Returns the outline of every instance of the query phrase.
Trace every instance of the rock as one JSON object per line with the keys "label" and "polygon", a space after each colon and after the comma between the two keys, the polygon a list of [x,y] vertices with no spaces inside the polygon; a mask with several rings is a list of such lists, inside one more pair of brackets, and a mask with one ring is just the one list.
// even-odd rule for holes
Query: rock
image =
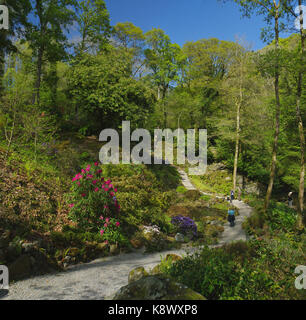
{"label": "rock", "polygon": [[75,247],[72,248],[71,247],[67,253],[67,256],[74,257],[76,257],[79,253],[79,249]]}
{"label": "rock", "polygon": [[175,236],[175,240],[178,242],[184,242],[184,235],[180,233],[177,233]]}
{"label": "rock", "polygon": [[111,244],[110,247],[110,254],[115,254],[119,252],[119,249],[118,244]]}
{"label": "rock", "polygon": [[230,177],[226,177],[225,180],[226,181],[230,181],[232,179]]}
{"label": "rock", "polygon": [[141,249],[139,248],[143,247],[144,243],[143,245],[143,242],[139,239],[134,238],[130,240],[130,242],[133,248],[136,249]]}
{"label": "rock", "polygon": [[108,247],[108,245],[107,244],[103,242],[104,243],[98,243],[97,248],[99,251],[106,251]]}
{"label": "rock", "polygon": [[178,255],[174,254],[170,253],[172,254],[167,254],[166,257],[166,261],[170,260],[170,258],[172,262],[178,261],[183,259],[182,258],[182,257]]}
{"label": "rock", "polygon": [[32,264],[31,257],[28,255],[21,255],[21,256],[11,264],[8,266],[9,270],[10,281],[11,280],[18,280],[22,279],[31,275],[31,270]]}
{"label": "rock", "polygon": [[63,260],[63,262],[68,263],[71,261],[71,256],[65,256]]}
{"label": "rock", "polygon": [[198,200],[201,196],[202,195],[200,191],[198,190],[187,190],[184,195],[185,197],[186,198],[192,200]]}
{"label": "rock", "polygon": [[162,273],[161,270],[160,266],[162,265],[159,264],[154,267],[153,268],[150,272],[150,275],[157,275]]}
{"label": "rock", "polygon": [[30,243],[22,243],[21,247],[24,249],[24,252],[28,253],[32,251],[33,249],[38,248],[38,242],[34,242]]}
{"label": "rock", "polygon": [[138,280],[144,277],[149,275],[147,271],[143,268],[145,267],[140,267],[133,269],[129,274],[128,279],[128,283],[130,283]]}
{"label": "rock", "polygon": [[126,286],[122,287],[118,292],[116,292],[112,298],[112,300],[206,300],[203,296],[197,293],[183,285],[175,282],[172,280],[162,275],[153,275],[144,277],[139,280],[130,283]]}

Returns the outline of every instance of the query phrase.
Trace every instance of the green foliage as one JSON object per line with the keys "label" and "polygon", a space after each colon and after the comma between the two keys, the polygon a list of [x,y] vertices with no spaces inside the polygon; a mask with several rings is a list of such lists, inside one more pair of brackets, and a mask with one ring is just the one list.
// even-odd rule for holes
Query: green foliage
{"label": "green foliage", "polygon": [[113,185],[110,180],[106,180],[101,176],[102,170],[98,168],[98,162],[94,166],[89,165],[79,173],[72,179],[73,184],[72,185],[70,194],[68,196],[71,202],[69,205],[70,209],[69,216],[73,221],[77,222],[79,227],[86,230],[95,231],[99,230],[99,218],[106,215],[111,217],[118,215],[120,207],[115,196],[116,189]]}
{"label": "green foliage", "polygon": [[[129,77],[131,73],[131,59],[129,54],[120,49],[111,48],[108,52],[104,52],[95,56],[85,54],[75,62],[73,68],[71,68],[68,83],[69,93],[77,110],[80,126],[90,128],[86,133],[96,132],[103,127],[117,127],[121,125],[122,120],[128,120],[132,121],[132,126],[143,126],[151,110],[154,99],[150,90],[146,88],[143,84]],[[89,87],[88,83],[92,84]]]}
{"label": "green foliage", "polygon": [[183,194],[186,193],[187,189],[183,186],[178,186],[176,190],[176,192]]}
{"label": "green foliage", "polygon": [[302,263],[304,256],[301,245],[298,241],[294,241],[283,238],[268,241],[258,240],[251,241],[249,244],[240,242],[236,243],[217,249],[212,249],[204,248],[201,252],[188,256],[166,268],[163,271],[182,283],[209,299],[220,300],[218,299],[234,300],[247,299],[245,300],[280,299],[302,299],[303,293],[295,289],[294,284],[295,277],[294,270],[296,266]]}
{"label": "green foliage", "polygon": [[268,222],[272,230],[274,231],[276,230],[286,232],[291,232],[295,229],[297,221],[297,215],[296,211],[291,208],[289,208],[286,204],[282,203],[271,203],[268,213]]}

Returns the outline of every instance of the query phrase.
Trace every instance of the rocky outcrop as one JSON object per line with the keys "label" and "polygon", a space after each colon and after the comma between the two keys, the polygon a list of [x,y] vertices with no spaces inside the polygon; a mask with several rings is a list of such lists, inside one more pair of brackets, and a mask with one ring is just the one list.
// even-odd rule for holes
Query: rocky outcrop
{"label": "rocky outcrop", "polygon": [[159,274],[160,275],[152,275],[146,276],[123,287],[116,293],[110,298],[113,300],[206,300],[205,297],[183,285],[172,280],[168,278],[163,275]]}

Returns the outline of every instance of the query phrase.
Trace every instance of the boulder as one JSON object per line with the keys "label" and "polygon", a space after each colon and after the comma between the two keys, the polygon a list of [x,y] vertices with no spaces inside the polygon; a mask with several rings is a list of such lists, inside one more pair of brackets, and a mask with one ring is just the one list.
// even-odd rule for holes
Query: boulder
{"label": "boulder", "polygon": [[184,235],[180,233],[177,233],[175,236],[175,240],[178,242],[184,242]]}
{"label": "boulder", "polygon": [[149,275],[144,268],[145,267],[140,267],[133,269],[129,274],[128,279],[128,283],[130,283],[138,280],[144,277]]}
{"label": "boulder", "polygon": [[126,286],[123,287],[111,297],[108,299],[117,300],[206,300],[203,296],[181,284],[174,281],[162,275],[151,275],[142,278],[136,281],[130,283]]}
{"label": "boulder", "polygon": [[18,280],[22,279],[31,275],[31,269],[32,265],[31,258],[29,255],[21,255],[20,257],[16,259],[13,263],[8,266],[10,280]]}
{"label": "boulder", "polygon": [[170,260],[171,258],[171,262],[173,262],[177,261],[182,260],[182,257],[178,255],[171,253],[169,254],[167,254],[166,257],[166,261]]}

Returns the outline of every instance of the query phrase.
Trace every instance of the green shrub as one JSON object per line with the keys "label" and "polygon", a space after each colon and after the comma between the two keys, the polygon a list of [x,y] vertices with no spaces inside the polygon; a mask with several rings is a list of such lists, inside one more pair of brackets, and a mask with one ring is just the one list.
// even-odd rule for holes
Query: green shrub
{"label": "green shrub", "polygon": [[69,216],[73,221],[77,222],[79,227],[86,230],[97,231],[99,230],[100,218],[101,215],[112,217],[118,215],[120,207],[114,193],[118,191],[113,185],[110,180],[106,180],[101,176],[102,170],[98,168],[98,162],[93,166],[89,165],[79,173],[72,179],[73,184],[69,196],[71,203],[69,204],[70,208]]}
{"label": "green shrub", "polygon": [[176,190],[176,192],[183,194],[188,190],[183,186],[178,186]]}

